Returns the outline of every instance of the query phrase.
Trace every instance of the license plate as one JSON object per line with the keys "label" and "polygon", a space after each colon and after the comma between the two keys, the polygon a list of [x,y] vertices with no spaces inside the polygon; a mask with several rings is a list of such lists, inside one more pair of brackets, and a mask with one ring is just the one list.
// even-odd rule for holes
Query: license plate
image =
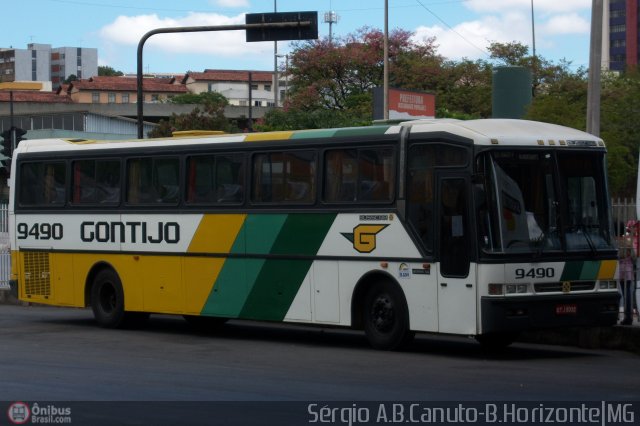
{"label": "license plate", "polygon": [[560,304],[556,305],[555,310],[556,315],[576,315],[577,313],[577,305],[575,304]]}

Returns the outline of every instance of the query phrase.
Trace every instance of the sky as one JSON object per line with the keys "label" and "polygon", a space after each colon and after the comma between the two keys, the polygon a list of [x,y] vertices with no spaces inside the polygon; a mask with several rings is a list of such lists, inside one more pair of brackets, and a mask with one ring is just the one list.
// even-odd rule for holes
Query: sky
{"label": "sky", "polygon": [[[319,37],[329,37],[329,25],[323,22],[325,12],[334,11],[338,16],[338,22],[332,26],[333,37],[345,36],[365,26],[380,29],[384,28],[384,0],[91,0],[18,0],[4,3],[0,47],[26,48],[29,43],[50,44],[54,47],[85,47],[98,48],[98,63],[128,73],[136,71],[136,50],[141,37],[150,30],[163,27],[244,24],[245,13],[274,12],[274,5],[279,12],[318,11]],[[419,43],[435,35],[439,54],[450,59],[489,59],[486,48],[492,42],[520,42],[532,48],[532,1],[537,54],[552,61],[569,60],[574,68],[588,65],[591,0],[388,0],[389,30],[397,28],[413,32],[415,42]],[[145,43],[143,63],[145,73],[181,73],[211,69],[233,69],[274,70],[274,42],[246,43],[244,30],[185,34],[162,34],[153,36]],[[290,41],[278,42],[278,54],[283,55],[291,51]]]}

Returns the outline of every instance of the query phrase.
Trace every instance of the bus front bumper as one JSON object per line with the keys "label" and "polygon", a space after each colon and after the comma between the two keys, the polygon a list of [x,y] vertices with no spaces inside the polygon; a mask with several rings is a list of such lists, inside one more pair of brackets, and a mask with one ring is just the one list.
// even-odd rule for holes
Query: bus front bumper
{"label": "bus front bumper", "polygon": [[514,332],[550,328],[592,326],[610,326],[616,324],[618,318],[619,296],[617,292],[610,293],[581,294],[545,296],[499,297],[481,297],[481,316],[482,334],[491,333]]}

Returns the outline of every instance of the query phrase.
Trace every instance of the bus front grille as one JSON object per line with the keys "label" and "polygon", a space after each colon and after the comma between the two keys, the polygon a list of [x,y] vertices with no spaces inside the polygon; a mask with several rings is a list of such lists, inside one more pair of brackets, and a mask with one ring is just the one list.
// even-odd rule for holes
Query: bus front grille
{"label": "bus front grille", "polygon": [[51,290],[49,253],[45,252],[24,252],[24,270],[25,294],[28,296],[40,296],[49,297]]}
{"label": "bus front grille", "polygon": [[591,291],[595,289],[596,281],[574,281],[572,282],[541,283],[535,283],[534,288],[536,293],[540,293],[563,292],[563,293],[581,291]]}

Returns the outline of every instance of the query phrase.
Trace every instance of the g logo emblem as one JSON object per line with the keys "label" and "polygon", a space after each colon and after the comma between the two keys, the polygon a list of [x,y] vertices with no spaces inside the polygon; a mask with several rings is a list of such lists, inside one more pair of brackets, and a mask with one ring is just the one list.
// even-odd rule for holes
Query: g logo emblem
{"label": "g logo emblem", "polygon": [[342,233],[343,236],[352,243],[355,250],[361,253],[370,253],[376,249],[376,235],[389,225],[385,224],[360,224],[353,229],[353,233]]}

